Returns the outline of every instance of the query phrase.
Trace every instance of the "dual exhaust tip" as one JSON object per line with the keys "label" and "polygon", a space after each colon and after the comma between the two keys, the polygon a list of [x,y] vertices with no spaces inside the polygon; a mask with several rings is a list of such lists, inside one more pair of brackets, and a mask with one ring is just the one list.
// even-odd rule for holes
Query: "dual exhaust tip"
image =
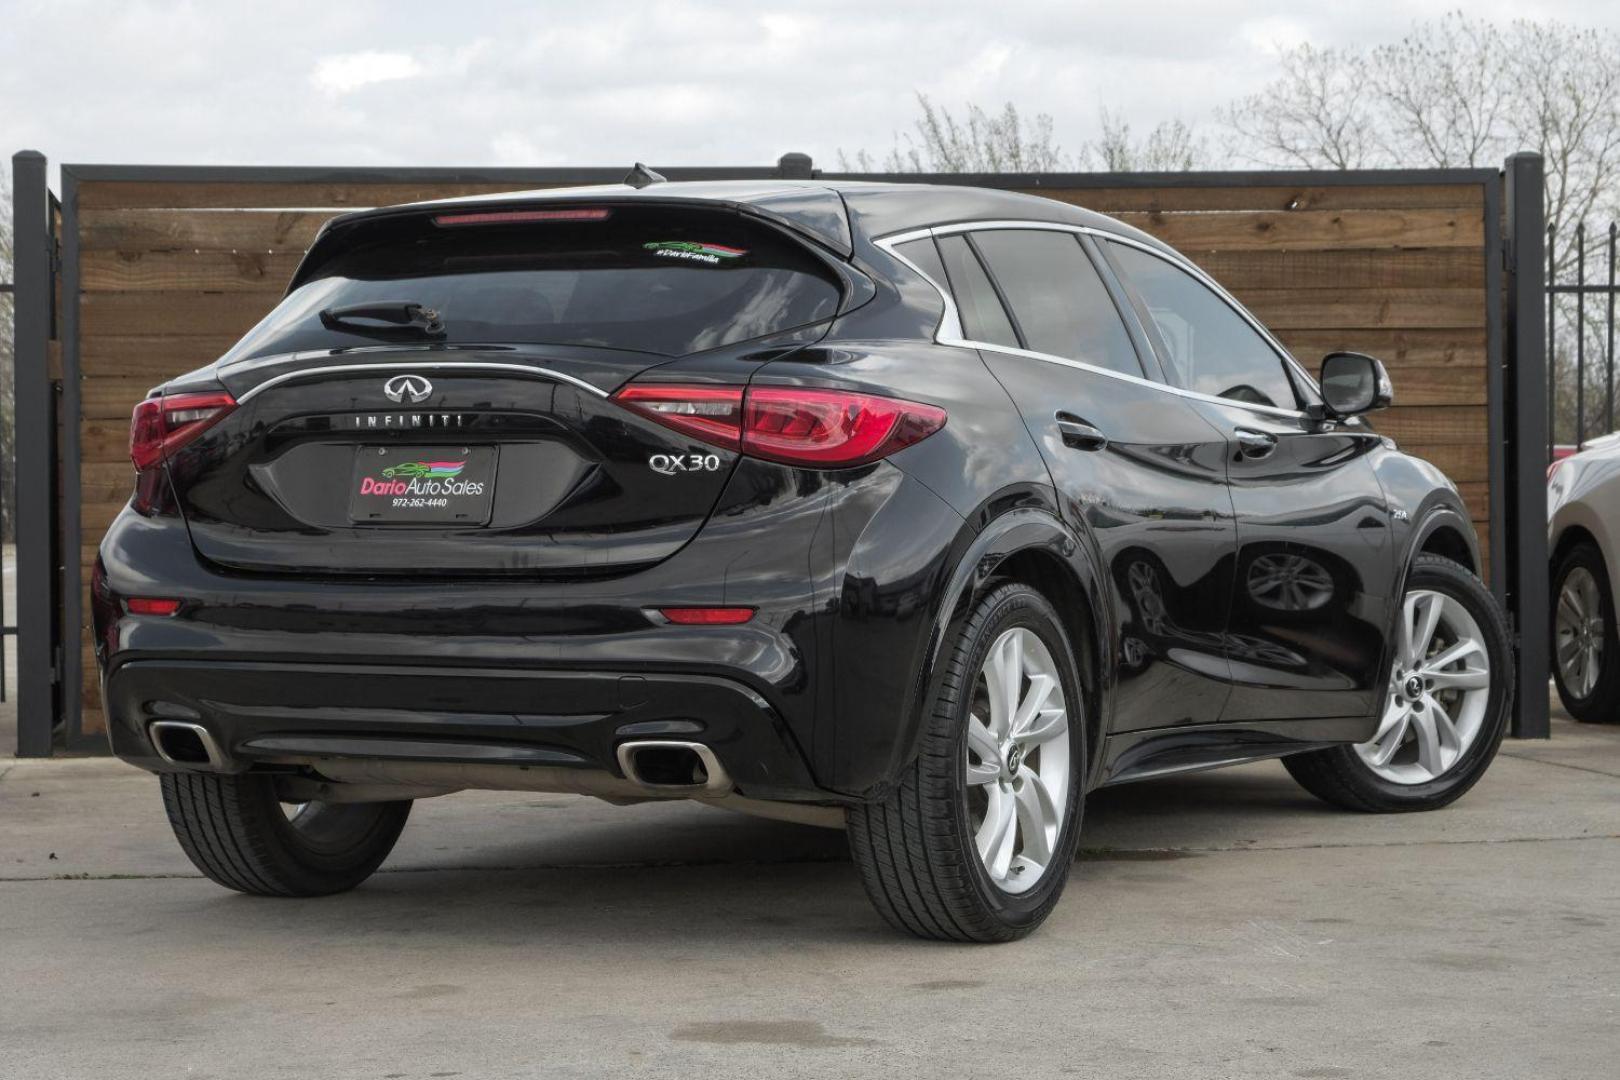
{"label": "dual exhaust tip", "polygon": [[[730,792],[734,784],[710,748],[701,743],[669,740],[637,740],[620,744],[617,750],[617,760],[626,778],[642,789],[668,795],[714,796]],[[156,753],[167,763],[181,768],[220,772],[232,771],[232,763],[207,728],[197,723],[171,720],[156,720],[149,725],[149,736]]]}

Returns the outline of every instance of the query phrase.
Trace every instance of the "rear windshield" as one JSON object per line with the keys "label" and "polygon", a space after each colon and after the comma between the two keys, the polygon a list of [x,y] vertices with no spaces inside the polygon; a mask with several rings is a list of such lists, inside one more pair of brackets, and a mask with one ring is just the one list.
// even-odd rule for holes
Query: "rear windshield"
{"label": "rear windshield", "polygon": [[[775,229],[733,212],[623,206],[601,208],[603,219],[530,222],[458,223],[427,217],[363,225],[225,357],[227,361],[275,353],[403,340],[432,340],[463,344],[556,344],[603,347],[677,356],[770,335],[830,318],[837,310],[841,290],[830,270],[807,250]],[[356,304],[408,304],[434,309],[443,323],[443,334],[429,339],[398,330],[370,333],[322,323],[321,312]],[[474,206],[444,214],[478,214],[486,208]]]}

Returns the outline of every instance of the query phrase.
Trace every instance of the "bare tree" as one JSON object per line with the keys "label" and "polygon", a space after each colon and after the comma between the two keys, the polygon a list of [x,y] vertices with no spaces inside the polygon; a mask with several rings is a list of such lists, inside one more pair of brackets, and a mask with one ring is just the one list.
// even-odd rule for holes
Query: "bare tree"
{"label": "bare tree", "polygon": [[1280,55],[1281,73],[1265,89],[1219,110],[1220,119],[1238,135],[1244,154],[1258,163],[1318,168],[1494,166],[1516,148],[1540,151],[1547,161],[1547,221],[1565,232],[1597,211],[1612,215],[1620,203],[1620,34],[1549,21],[1517,20],[1502,28],[1459,11],[1416,26],[1400,41],[1361,52],[1298,46]]}
{"label": "bare tree", "polygon": [[1368,61],[1361,53],[1351,50],[1323,48],[1302,44],[1279,55],[1280,74],[1264,89],[1218,110],[1218,119],[1236,132],[1254,162],[1279,167],[1324,168],[1346,170],[1372,166],[1379,152],[1377,107],[1370,86]]}
{"label": "bare tree", "polygon": [[841,148],[838,155],[842,171],[976,173],[1053,171],[1065,167],[1069,160],[1054,140],[1052,118],[1044,113],[1027,120],[1010,101],[994,115],[970,103],[960,116],[919,93],[918,102],[922,112],[912,131],[899,134],[892,149],[880,159],[863,149],[847,155]]}
{"label": "bare tree", "polygon": [[1506,113],[1514,147],[1538,150],[1546,160],[1548,222],[1567,237],[1574,224],[1599,216],[1612,219],[1620,208],[1620,36],[1613,32],[1575,28],[1562,23],[1517,21],[1511,27],[1513,96]]}
{"label": "bare tree", "polygon": [[1515,61],[1509,42],[1495,25],[1454,12],[1435,21],[1418,25],[1401,41],[1372,49],[1367,68],[1378,114],[1377,135],[1386,164],[1420,163],[1437,167],[1476,167],[1499,163],[1512,144],[1509,105],[1515,94],[1511,72]]}
{"label": "bare tree", "polygon": [[1086,160],[1088,164],[1095,162],[1106,172],[1164,172],[1187,171],[1200,167],[1208,158],[1206,144],[1191,127],[1178,118],[1159,122],[1142,141],[1134,139],[1129,124],[1120,116],[1105,108],[1101,112],[1101,137],[1087,147]]}

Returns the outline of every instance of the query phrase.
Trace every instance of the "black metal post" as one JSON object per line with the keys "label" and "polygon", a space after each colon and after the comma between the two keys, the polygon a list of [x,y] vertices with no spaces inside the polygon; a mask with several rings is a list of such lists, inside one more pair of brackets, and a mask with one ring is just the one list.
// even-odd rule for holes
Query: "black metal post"
{"label": "black metal post", "polygon": [[61,383],[60,406],[63,429],[59,437],[58,478],[59,501],[57,526],[61,556],[59,563],[60,592],[63,600],[59,614],[59,676],[63,688],[60,701],[62,745],[76,752],[104,745],[104,735],[86,739],[82,733],[84,631],[82,598],[87,583],[82,580],[81,557],[82,450],[81,429],[79,238],[76,174],[70,164],[61,167],[60,295]]}
{"label": "black metal post", "polygon": [[1556,271],[1555,264],[1556,234],[1549,226],[1545,235],[1545,249],[1546,311],[1545,315],[1546,337],[1545,365],[1547,370],[1546,430],[1547,458],[1550,465],[1556,450],[1556,425],[1555,412],[1557,397],[1556,388],[1553,384],[1556,374],[1557,355],[1556,350]]}
{"label": "black metal post", "polygon": [[1611,223],[1608,231],[1607,330],[1606,365],[1606,421],[1605,434],[1616,431],[1615,416],[1615,322],[1616,248],[1617,234],[1620,230],[1616,223]]}
{"label": "black metal post", "polygon": [[815,174],[812,158],[808,155],[800,152],[791,152],[780,156],[778,163],[778,172],[783,179],[813,179]]}
{"label": "black metal post", "polygon": [[13,157],[13,232],[15,281],[14,340],[16,588],[19,670],[17,756],[42,758],[51,754],[53,726],[57,715],[53,585],[56,576],[52,540],[53,502],[52,475],[55,405],[48,364],[54,290],[54,242],[45,157],[35,151],[21,151]]}
{"label": "black metal post", "polygon": [[1517,699],[1513,713],[1512,735],[1523,738],[1545,738],[1550,734],[1548,700],[1550,618],[1548,577],[1546,472],[1550,434],[1547,374],[1552,340],[1543,278],[1545,227],[1543,157],[1534,153],[1519,153],[1508,158],[1505,166],[1507,226],[1506,337],[1502,371],[1506,410],[1507,598],[1518,663]]}
{"label": "black metal post", "polygon": [[1585,261],[1585,223],[1577,225],[1576,240],[1576,391],[1576,446],[1577,452],[1584,447],[1585,424],[1584,410],[1585,398]]}

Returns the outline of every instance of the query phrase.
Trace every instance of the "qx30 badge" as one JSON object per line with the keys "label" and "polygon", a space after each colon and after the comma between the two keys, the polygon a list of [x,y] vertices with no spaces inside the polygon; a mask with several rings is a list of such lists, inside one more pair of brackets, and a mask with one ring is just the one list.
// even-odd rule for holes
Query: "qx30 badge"
{"label": "qx30 badge", "polygon": [[432,394],[432,383],[423,376],[412,374],[402,374],[389,379],[384,386],[384,394],[390,401],[399,402],[418,403],[427,399]]}

